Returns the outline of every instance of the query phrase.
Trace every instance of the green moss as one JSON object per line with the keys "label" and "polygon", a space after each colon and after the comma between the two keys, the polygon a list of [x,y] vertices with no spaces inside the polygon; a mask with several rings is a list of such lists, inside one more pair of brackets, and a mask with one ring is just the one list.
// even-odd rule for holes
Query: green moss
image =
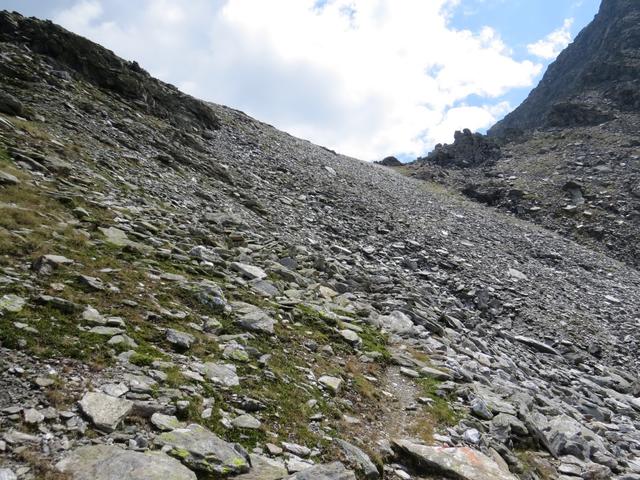
{"label": "green moss", "polygon": [[372,326],[366,325],[362,326],[363,331],[358,333],[363,342],[362,347],[363,351],[368,352],[375,352],[382,355],[381,359],[385,363],[389,361],[392,356],[386,346],[387,340],[386,336]]}

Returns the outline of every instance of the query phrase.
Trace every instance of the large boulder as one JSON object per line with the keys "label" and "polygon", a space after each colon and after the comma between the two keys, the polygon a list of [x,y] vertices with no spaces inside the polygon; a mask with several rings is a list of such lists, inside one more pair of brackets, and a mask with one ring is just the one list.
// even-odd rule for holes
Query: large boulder
{"label": "large boulder", "polygon": [[237,444],[228,443],[207,429],[197,424],[192,424],[186,427],[160,434],[155,440],[156,444],[166,448],[169,454],[179,459],[186,465],[196,470],[221,475],[226,475],[244,473],[250,470],[250,462],[248,454]]}
{"label": "large boulder", "polygon": [[124,480],[128,479],[143,480],[196,480],[196,475],[178,461],[161,452],[155,452],[141,453],[123,449],[109,445],[84,446],[73,451],[56,465],[57,470],[69,475],[74,480]]}
{"label": "large boulder", "polygon": [[394,440],[391,445],[401,461],[405,461],[421,471],[428,472],[437,472],[447,476],[461,480],[517,480],[515,476],[503,470],[491,459],[480,452],[467,447],[448,448],[436,446],[427,446],[414,443],[408,440]]}

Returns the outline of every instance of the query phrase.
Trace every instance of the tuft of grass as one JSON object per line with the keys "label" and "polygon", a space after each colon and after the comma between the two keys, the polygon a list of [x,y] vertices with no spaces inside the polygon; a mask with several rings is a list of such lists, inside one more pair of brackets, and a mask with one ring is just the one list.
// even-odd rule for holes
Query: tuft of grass
{"label": "tuft of grass", "polygon": [[17,455],[18,459],[30,466],[31,470],[35,474],[35,478],[42,480],[72,480],[72,477],[68,474],[57,471],[52,462],[35,449],[30,448],[20,451]]}
{"label": "tuft of grass", "polygon": [[436,393],[438,389],[440,382],[433,379],[426,378],[420,380],[421,387],[423,396],[430,398],[434,402],[424,407],[424,415],[417,419],[412,426],[412,434],[427,442],[433,442],[433,435],[437,430],[442,428],[456,425],[463,416],[451,407],[450,399],[441,397]]}

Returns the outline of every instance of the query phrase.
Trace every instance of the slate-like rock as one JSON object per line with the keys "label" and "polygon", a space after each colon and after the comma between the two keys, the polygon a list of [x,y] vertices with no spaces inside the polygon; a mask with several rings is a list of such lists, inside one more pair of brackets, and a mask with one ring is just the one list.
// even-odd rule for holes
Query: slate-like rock
{"label": "slate-like rock", "polygon": [[246,278],[252,280],[261,280],[267,277],[267,275],[265,271],[259,267],[238,262],[231,263],[231,268],[239,273]]}
{"label": "slate-like rock", "polygon": [[248,472],[250,467],[248,454],[238,445],[226,442],[207,429],[197,424],[191,424],[185,428],[177,429],[170,432],[163,433],[156,437],[155,442],[158,446],[169,447],[168,453],[179,459],[186,465],[195,470],[223,475],[229,475]]}
{"label": "slate-like rock", "polygon": [[451,448],[427,446],[414,443],[408,440],[393,440],[392,446],[401,461],[405,461],[412,465],[422,472],[437,472],[461,480],[518,480],[515,476],[500,469],[494,461],[480,452],[466,447],[455,447]]}
{"label": "slate-like rock", "polygon": [[287,477],[286,480],[356,480],[355,474],[351,471],[346,469],[342,463],[338,462],[332,462],[334,463],[313,466]]}
{"label": "slate-like rock", "polygon": [[159,480],[196,480],[196,475],[177,460],[161,452],[140,453],[108,445],[83,446],[73,451],[55,466],[59,471],[69,474],[73,480]]}
{"label": "slate-like rock", "polygon": [[364,478],[372,480],[381,477],[375,465],[367,454],[359,448],[352,444],[340,439],[336,439],[336,442],[342,450],[347,458],[349,464],[358,470],[361,471]]}

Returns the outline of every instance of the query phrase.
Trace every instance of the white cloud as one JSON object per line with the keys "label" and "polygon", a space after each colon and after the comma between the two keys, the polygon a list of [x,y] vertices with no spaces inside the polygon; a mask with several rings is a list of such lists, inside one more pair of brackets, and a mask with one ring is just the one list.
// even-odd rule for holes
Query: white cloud
{"label": "white cloud", "polygon": [[572,40],[571,30],[574,20],[573,18],[568,18],[564,20],[562,27],[555,30],[542,39],[534,43],[527,45],[529,53],[543,59],[548,60],[555,59],[559,54]]}
{"label": "white cloud", "polygon": [[[291,133],[368,161],[390,154],[422,155],[437,142],[449,141],[455,128],[487,128],[504,111],[496,99],[513,88],[530,86],[543,66],[529,61],[516,61],[496,31],[487,26],[477,33],[451,28],[449,16],[460,0],[329,0],[321,4],[314,0],[142,0],[138,2],[85,0],[62,12],[53,20],[102,44],[126,58],[138,60],[150,72],[196,96],[235,107]],[[480,107],[464,105],[470,95],[482,98]]]}

